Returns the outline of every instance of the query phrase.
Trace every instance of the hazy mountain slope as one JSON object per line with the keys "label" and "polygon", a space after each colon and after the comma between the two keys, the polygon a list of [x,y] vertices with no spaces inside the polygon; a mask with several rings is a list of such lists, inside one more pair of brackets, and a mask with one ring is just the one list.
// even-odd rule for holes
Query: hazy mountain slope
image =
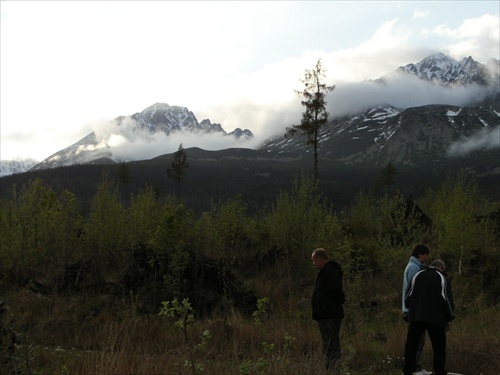
{"label": "hazy mountain slope", "polygon": [[[321,129],[319,136],[319,158],[327,160],[336,160],[351,166],[381,167],[389,161],[401,167],[423,165],[432,166],[459,162],[482,173],[499,173],[500,159],[496,158],[499,154],[499,143],[495,144],[495,140],[500,140],[500,121],[499,114],[493,110],[477,108],[465,108],[443,105],[433,105],[402,110],[392,107],[383,107],[372,109],[360,114],[336,120]],[[301,137],[287,138],[283,137],[266,143],[260,149],[273,153],[287,152],[298,150],[308,153],[312,152],[312,147],[305,144],[305,139]]]}
{"label": "hazy mountain slope", "polygon": [[207,118],[199,123],[194,114],[185,107],[171,106],[165,103],[157,103],[140,112],[129,116],[120,116],[105,126],[103,131],[98,133],[93,132],[74,144],[62,150],[57,152],[33,167],[33,170],[80,164],[89,164],[112,163],[126,161],[114,155],[110,142],[112,136],[117,136],[132,140],[142,138],[153,137],[160,133],[166,136],[176,133],[184,132],[203,136],[216,133],[225,136],[244,140],[253,138],[253,133],[249,130],[235,129],[232,133],[227,133],[220,124],[212,123]]}
{"label": "hazy mountain slope", "polygon": [[0,177],[18,173],[22,173],[26,171],[31,168],[39,162],[33,159],[25,159],[23,160],[4,160],[0,161]]}

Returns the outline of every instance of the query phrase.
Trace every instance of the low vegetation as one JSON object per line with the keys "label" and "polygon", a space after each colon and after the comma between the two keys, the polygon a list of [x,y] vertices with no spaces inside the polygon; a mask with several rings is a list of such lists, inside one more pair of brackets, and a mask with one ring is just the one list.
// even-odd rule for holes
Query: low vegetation
{"label": "low vegetation", "polygon": [[[323,362],[319,332],[311,318],[309,301],[316,273],[309,261],[313,248],[325,247],[344,268],[347,299],[341,338],[344,373],[354,375],[401,375],[406,327],[400,312],[402,274],[414,242],[430,244],[432,258],[441,258],[447,263],[456,303],[456,320],[448,336],[448,370],[471,375],[497,375],[500,364],[500,300],[499,203],[483,198],[474,179],[462,172],[410,202],[399,192],[377,197],[362,191],[345,210],[332,212],[312,181],[304,176],[298,177],[289,189],[282,190],[266,209],[250,211],[238,196],[221,202],[211,202],[211,209],[195,215],[175,196],[160,196],[148,186],[122,203],[119,183],[104,175],[88,210],[82,211],[78,199],[69,190],[58,194],[39,179],[12,190],[10,198],[0,201],[0,289],[4,305],[0,305],[0,369],[2,374],[110,374],[259,374],[322,374]],[[432,369],[432,350],[429,342],[424,351],[424,366]]]}

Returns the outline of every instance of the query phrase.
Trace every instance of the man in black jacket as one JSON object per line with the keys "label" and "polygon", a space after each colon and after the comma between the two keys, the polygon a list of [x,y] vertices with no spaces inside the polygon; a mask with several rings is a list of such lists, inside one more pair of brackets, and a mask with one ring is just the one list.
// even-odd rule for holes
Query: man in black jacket
{"label": "man in black jacket", "polygon": [[345,296],[343,290],[343,273],[340,265],[336,261],[331,260],[325,249],[319,248],[314,250],[311,257],[313,265],[319,269],[312,297],[312,319],[317,320],[322,340],[324,354],[326,358],[326,368],[334,374],[340,374],[340,341],[339,337],[341,324],[344,314],[343,304],[345,301]]}
{"label": "man in black jacket", "polygon": [[404,375],[410,375],[414,373],[416,364],[415,355],[417,350],[419,338],[423,332],[427,331],[432,344],[434,355],[434,375],[446,375],[445,365],[446,359],[446,331],[450,329],[451,322],[454,318],[454,305],[450,283],[445,274],[445,263],[441,260],[434,260],[428,269],[418,272],[411,281],[406,293],[405,303],[408,310],[409,325],[405,347],[405,354]]}

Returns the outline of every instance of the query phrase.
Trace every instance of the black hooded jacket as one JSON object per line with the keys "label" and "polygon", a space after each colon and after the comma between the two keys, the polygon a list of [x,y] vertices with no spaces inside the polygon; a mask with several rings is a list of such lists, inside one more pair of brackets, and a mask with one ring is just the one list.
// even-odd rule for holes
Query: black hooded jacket
{"label": "black hooded jacket", "polygon": [[314,320],[318,320],[344,317],[344,312],[343,305],[345,301],[345,295],[343,291],[343,273],[341,267],[337,262],[330,260],[322,267],[318,273],[312,297],[312,317]]}

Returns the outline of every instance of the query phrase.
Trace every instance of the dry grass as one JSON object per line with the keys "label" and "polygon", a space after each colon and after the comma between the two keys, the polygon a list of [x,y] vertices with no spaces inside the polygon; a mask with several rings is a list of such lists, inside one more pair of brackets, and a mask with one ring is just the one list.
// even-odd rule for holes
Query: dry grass
{"label": "dry grass", "polygon": [[[236,313],[231,314],[225,322],[217,317],[195,322],[190,328],[190,343],[186,345],[182,332],[164,317],[137,314],[131,306],[107,297],[85,297],[39,296],[24,290],[4,297],[8,307],[6,321],[18,334],[19,344],[11,360],[0,368],[2,374],[31,375],[37,374],[106,375],[225,374],[322,374],[323,368],[320,337],[316,324],[309,318],[308,307],[301,298],[295,297],[290,304],[281,302],[274,305],[271,314],[259,324]],[[372,298],[378,302],[375,306],[361,307],[355,303],[348,305],[341,338],[345,373],[352,375],[400,375],[404,343],[407,327],[400,316],[398,295],[393,293],[381,294],[382,286],[375,282],[371,284]],[[497,375],[500,364],[498,349],[500,345],[500,316],[498,307],[487,307],[479,300],[465,309],[458,309],[456,322],[448,335],[448,369],[468,375]],[[185,365],[194,346],[200,342],[200,334],[207,329],[211,335],[208,345],[194,354],[195,362],[201,366],[199,372]],[[423,357],[426,368],[432,369],[432,348],[428,342]]]}

